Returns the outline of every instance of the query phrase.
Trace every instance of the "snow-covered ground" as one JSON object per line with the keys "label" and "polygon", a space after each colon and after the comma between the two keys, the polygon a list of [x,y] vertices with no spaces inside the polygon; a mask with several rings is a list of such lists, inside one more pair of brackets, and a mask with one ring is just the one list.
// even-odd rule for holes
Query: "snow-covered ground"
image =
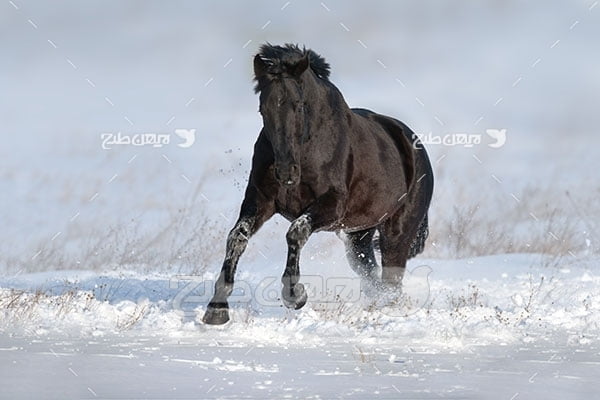
{"label": "snow-covered ground", "polygon": [[[243,288],[254,296],[237,295],[232,312],[232,321],[223,327],[206,326],[199,322],[208,299],[204,284],[213,276],[151,276],[127,271],[105,275],[87,271],[69,271],[23,275],[1,281],[0,300],[4,312],[1,321],[6,330],[0,340],[2,377],[5,397],[84,398],[392,398],[544,398],[592,398],[598,393],[600,376],[600,278],[595,265],[565,265],[560,269],[541,267],[538,255],[504,255],[458,260],[420,260],[426,264],[412,266],[405,282],[405,293],[412,301],[378,300],[344,291],[346,300],[314,295],[304,309],[295,313],[283,308],[277,298],[277,278],[245,273],[241,278]],[[325,275],[326,280],[344,284],[353,291],[357,283],[351,276]],[[306,283],[319,288],[312,277],[304,277]]]}
{"label": "snow-covered ground", "polygon": [[[599,65],[600,8],[595,1],[409,2],[280,1],[167,3],[157,2],[11,1],[0,5],[0,89],[0,398],[392,398],[591,399],[600,391],[600,218],[598,169],[600,80]],[[483,135],[482,146],[428,146],[437,180],[430,216],[431,234],[425,253],[410,262],[403,297],[363,291],[346,263],[342,244],[333,234],[319,233],[310,238],[302,256],[301,271],[313,294],[305,308],[295,313],[280,307],[278,284],[285,258],[286,220],[276,216],[252,239],[240,263],[231,322],[222,327],[206,327],[200,320],[223,256],[225,236],[237,216],[247,176],[253,144],[261,124],[252,87],[251,59],[261,42],[300,42],[324,55],[332,67],[332,79],[352,107],[365,107],[403,119],[418,133],[440,135],[463,133]],[[160,148],[125,146],[102,149],[101,134],[171,134],[171,144]],[[500,148],[490,148],[486,129],[507,129],[507,142]],[[177,128],[196,129],[196,142],[189,148],[178,147]]]}
{"label": "snow-covered ground", "polygon": [[224,399],[228,398],[319,399],[341,398],[362,399],[501,399],[524,398],[563,399],[594,399],[598,392],[598,346],[583,345],[576,350],[563,344],[548,346],[531,345],[515,347],[497,346],[476,347],[462,352],[442,351],[407,346],[391,347],[385,341],[353,344],[336,338],[328,339],[326,344],[273,344],[260,341],[240,342],[231,332],[218,335],[198,335],[194,338],[158,338],[154,336],[129,335],[95,338],[89,338],[7,339],[2,341],[2,379],[11,384],[4,385],[3,398],[99,398]]}

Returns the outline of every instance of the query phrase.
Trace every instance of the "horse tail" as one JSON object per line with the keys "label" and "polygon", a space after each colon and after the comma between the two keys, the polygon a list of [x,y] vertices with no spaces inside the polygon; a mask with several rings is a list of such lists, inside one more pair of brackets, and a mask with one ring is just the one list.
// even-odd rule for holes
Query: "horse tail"
{"label": "horse tail", "polygon": [[428,218],[427,214],[425,214],[419,225],[417,230],[416,235],[411,244],[409,249],[408,258],[412,258],[419,254],[423,252],[425,246],[425,242],[429,235]]}

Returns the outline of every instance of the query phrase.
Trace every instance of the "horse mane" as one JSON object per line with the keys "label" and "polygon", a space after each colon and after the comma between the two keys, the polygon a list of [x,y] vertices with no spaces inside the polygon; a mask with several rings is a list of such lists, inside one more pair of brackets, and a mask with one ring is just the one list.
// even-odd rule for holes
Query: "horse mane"
{"label": "horse mane", "polygon": [[[279,75],[284,72],[287,67],[295,64],[308,54],[310,67],[317,76],[325,81],[329,82],[330,66],[323,57],[312,50],[304,47],[301,48],[296,44],[287,43],[282,46],[278,45],[273,45],[267,42],[260,47],[258,55],[268,66],[268,73],[275,75]],[[254,89],[255,93],[260,92],[264,86],[264,82],[255,75],[254,79],[257,83]]]}

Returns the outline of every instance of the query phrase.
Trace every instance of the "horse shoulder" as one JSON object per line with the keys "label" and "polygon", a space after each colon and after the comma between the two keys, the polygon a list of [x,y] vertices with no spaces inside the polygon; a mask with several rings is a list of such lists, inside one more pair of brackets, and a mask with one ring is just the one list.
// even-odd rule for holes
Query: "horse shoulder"
{"label": "horse shoulder", "polygon": [[255,143],[249,180],[248,187],[252,187],[261,192],[268,197],[272,197],[276,195],[278,185],[274,178],[273,172],[274,156],[272,146],[265,133],[263,127]]}

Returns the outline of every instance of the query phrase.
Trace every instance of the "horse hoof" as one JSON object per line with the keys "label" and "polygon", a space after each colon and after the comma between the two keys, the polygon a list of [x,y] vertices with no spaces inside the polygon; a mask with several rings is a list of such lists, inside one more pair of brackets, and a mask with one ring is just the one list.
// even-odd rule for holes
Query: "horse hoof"
{"label": "horse hoof", "polygon": [[298,310],[302,308],[306,304],[307,300],[307,295],[304,287],[301,283],[297,283],[294,287],[293,291],[293,295],[290,295],[290,289],[285,286],[282,290],[282,300],[284,305],[288,308]]}
{"label": "horse hoof", "polygon": [[221,307],[217,308],[209,306],[206,311],[203,317],[203,323],[211,325],[220,325],[224,324],[229,321],[229,315],[227,307]]}

